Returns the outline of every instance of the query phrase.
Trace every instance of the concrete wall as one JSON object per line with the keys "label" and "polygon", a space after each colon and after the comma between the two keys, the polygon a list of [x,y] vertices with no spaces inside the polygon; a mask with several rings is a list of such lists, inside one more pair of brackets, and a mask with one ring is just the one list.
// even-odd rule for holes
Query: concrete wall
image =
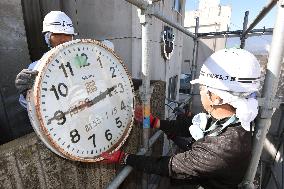
{"label": "concrete wall", "polygon": [[[30,62],[25,29],[24,24],[22,9],[20,0],[1,0],[0,5],[0,131],[1,135],[0,140],[0,144],[12,139],[23,135],[32,130],[28,123],[29,123],[25,110],[21,108],[18,102],[18,95],[14,84],[15,78],[22,68],[26,67]],[[22,125],[18,124],[22,122]]]}
{"label": "concrete wall", "polygon": [[[121,168],[121,167],[113,164],[109,165],[101,163],[84,163],[71,161],[58,156],[47,148],[34,133],[32,133],[0,146],[0,189],[12,189],[16,188],[20,189],[25,188],[29,189],[38,188],[46,189],[47,188],[62,189],[71,188],[95,188],[97,189],[106,188]],[[153,84],[153,95],[151,101],[151,109],[153,114],[162,118],[164,117],[165,82],[160,81]],[[132,131],[122,149],[129,153],[136,153],[142,144],[142,126],[134,123]],[[141,172],[132,172],[130,176],[125,180],[121,186],[123,189],[127,188],[132,189],[141,187]],[[153,154],[157,156],[162,154],[162,147],[163,137],[161,137],[153,149]],[[140,100],[138,92],[136,92],[137,102]]]}

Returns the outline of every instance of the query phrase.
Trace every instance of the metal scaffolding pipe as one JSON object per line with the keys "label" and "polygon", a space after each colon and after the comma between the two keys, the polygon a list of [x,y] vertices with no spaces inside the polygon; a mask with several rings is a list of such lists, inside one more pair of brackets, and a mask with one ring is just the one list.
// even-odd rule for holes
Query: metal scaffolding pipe
{"label": "metal scaffolding pipe", "polygon": [[243,34],[242,38],[243,37],[245,37],[249,32],[251,30],[262,20],[271,9],[275,6],[278,1],[279,0],[272,0],[264,7],[263,8],[255,19],[249,26]]}
{"label": "metal scaffolding pipe", "polygon": [[[202,33],[198,33],[198,38],[202,38],[208,36],[214,36],[218,35],[216,36],[227,35],[235,35],[239,36],[242,35],[242,31],[244,30],[236,30],[234,31],[228,31],[214,32]],[[261,29],[254,29],[250,31],[247,35],[254,34],[260,34],[267,35],[265,34],[269,35],[273,33],[273,28],[263,28]]]}
{"label": "metal scaffolding pipe", "polygon": [[[134,169],[130,166],[125,166],[120,172],[112,181],[108,186],[107,189],[115,189],[119,187],[120,185],[131,172]],[[149,142],[149,146],[151,147],[163,133],[163,132],[159,130],[150,138]],[[145,155],[147,151],[143,148],[135,155]]]}
{"label": "metal scaffolding pipe", "polygon": [[[150,31],[150,25],[152,21],[151,15],[147,14],[143,14],[141,15],[140,16],[140,22],[142,26],[142,89],[143,89],[141,98],[143,103],[143,111],[144,115],[143,126],[143,148],[147,150],[148,152],[149,148],[150,128],[150,100],[151,96],[150,79],[150,72],[151,52]],[[142,188],[147,188],[148,179],[146,178],[148,177],[144,172],[142,182]]]}
{"label": "metal scaffolding pipe", "polygon": [[195,39],[196,38],[194,34],[190,32],[182,26],[178,24],[174,23],[174,22],[167,18],[158,10],[154,10],[153,15],[154,16],[164,22],[175,28],[180,31],[189,36]]}
{"label": "metal scaffolding pipe", "polygon": [[187,35],[193,38],[195,38],[195,35],[190,32],[182,26],[178,24],[175,23],[168,18],[166,17],[158,10],[157,9],[153,10],[154,8],[154,6],[150,4],[146,1],[142,0],[124,0],[134,5],[143,10],[148,10],[148,14],[150,14],[173,27]]}
{"label": "metal scaffolding pipe", "polygon": [[[192,54],[193,52],[192,57],[191,74],[191,78],[193,81],[196,77],[197,63],[198,44],[197,37],[198,37],[199,21],[199,17],[196,17],[195,33],[194,44]],[[190,88],[190,93],[193,94],[193,85],[191,85]]]}
{"label": "metal scaffolding pipe", "polygon": [[[228,38],[231,37],[229,38],[236,37],[240,37],[240,35],[236,34],[223,34],[221,35],[207,36],[199,37],[202,39],[209,39],[220,38],[224,38],[224,37]],[[247,34],[247,37],[257,36],[268,35],[272,35],[272,32],[269,33],[269,32],[265,33],[257,33]]]}
{"label": "metal scaffolding pipe", "polygon": [[271,45],[265,79],[263,90],[263,97],[265,100],[264,106],[260,110],[260,118],[257,119],[257,125],[253,140],[252,159],[251,157],[250,163],[242,184],[242,188],[249,189],[253,189],[253,182],[256,172],[258,164],[262,151],[266,135],[270,127],[271,122],[271,118],[273,114],[275,108],[273,108],[274,100],[277,90],[279,79],[280,72],[281,68],[281,63],[283,62],[284,46],[284,21],[283,23],[284,17],[284,0],[282,0],[278,7],[278,11]]}
{"label": "metal scaffolding pipe", "polygon": [[246,35],[244,35],[245,30],[246,31],[248,23],[248,19],[249,11],[246,11],[245,14],[243,24],[243,32],[240,38],[241,42],[240,47],[242,49],[244,49],[245,45]]}

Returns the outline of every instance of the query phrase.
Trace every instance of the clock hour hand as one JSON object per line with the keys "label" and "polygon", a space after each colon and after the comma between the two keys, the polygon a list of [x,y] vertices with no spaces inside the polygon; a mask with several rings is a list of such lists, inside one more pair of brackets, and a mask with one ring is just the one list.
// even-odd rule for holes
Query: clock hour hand
{"label": "clock hour hand", "polygon": [[113,87],[108,88],[103,92],[99,95],[95,97],[95,98],[91,100],[87,99],[84,103],[78,106],[73,107],[75,108],[70,109],[67,111],[66,112],[58,111],[55,112],[53,117],[48,120],[47,125],[51,124],[51,121],[56,120],[62,122],[58,122],[59,125],[63,125],[65,123],[66,119],[65,115],[76,112],[77,114],[80,111],[84,110],[86,107],[90,107],[102,100],[106,98],[107,95],[111,96],[111,92],[114,91],[117,86],[113,86]]}

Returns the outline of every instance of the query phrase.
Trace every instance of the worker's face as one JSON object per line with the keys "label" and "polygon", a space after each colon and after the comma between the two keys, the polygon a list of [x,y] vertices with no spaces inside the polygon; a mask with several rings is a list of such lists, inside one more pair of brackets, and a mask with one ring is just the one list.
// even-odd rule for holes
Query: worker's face
{"label": "worker's face", "polygon": [[72,35],[68,34],[62,34],[52,33],[50,37],[50,43],[52,47],[56,47],[56,46],[61,44],[72,40]]}
{"label": "worker's face", "polygon": [[206,88],[205,86],[201,85],[199,87],[200,92],[201,100],[203,107],[206,112],[210,112],[211,108],[210,103],[210,101],[208,97],[208,92],[209,92]]}
{"label": "worker's face", "polygon": [[216,101],[220,102],[220,97],[211,92],[209,92],[207,88],[205,87],[207,86],[200,85],[199,89],[200,91],[201,100],[203,107],[206,112],[211,113],[213,109],[213,106],[212,106]]}

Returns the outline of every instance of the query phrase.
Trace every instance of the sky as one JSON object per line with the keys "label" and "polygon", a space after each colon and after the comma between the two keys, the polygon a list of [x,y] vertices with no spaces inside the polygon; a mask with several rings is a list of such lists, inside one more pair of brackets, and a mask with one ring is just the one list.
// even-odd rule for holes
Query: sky
{"label": "sky", "polygon": [[[244,15],[246,10],[249,10],[249,15],[248,22],[249,24],[255,19],[258,14],[262,9],[270,0],[220,0],[220,4],[223,5],[230,5],[232,9],[232,14],[231,19],[230,30],[237,30],[242,29]],[[263,28],[264,26],[267,28],[272,27],[273,29],[276,16],[276,5],[265,17],[255,28]],[[194,10],[198,8],[198,0],[186,0],[186,11],[193,10]]]}
{"label": "sky", "polygon": [[[246,10],[249,10],[248,25],[252,22],[263,8],[271,0],[220,0],[220,5],[230,5],[232,9],[230,28],[231,31],[237,30],[241,30],[242,28],[244,15]],[[262,36],[258,37],[251,37],[246,40],[246,44],[245,49],[256,52],[267,52],[269,49],[272,37],[270,36]],[[276,5],[263,19],[255,28],[256,29],[263,28],[264,26],[267,28],[273,28],[276,18]],[[198,0],[186,0],[186,11],[198,9]],[[240,42],[240,38],[229,38],[226,45],[226,48],[239,46]]]}

